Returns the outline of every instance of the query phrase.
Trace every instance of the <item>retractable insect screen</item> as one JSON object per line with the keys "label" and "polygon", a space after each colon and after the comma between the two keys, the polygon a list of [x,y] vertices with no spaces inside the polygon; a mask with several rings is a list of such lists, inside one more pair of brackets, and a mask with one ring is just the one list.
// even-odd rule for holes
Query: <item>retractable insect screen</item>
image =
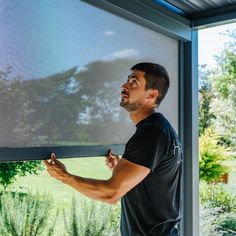
{"label": "retractable insect screen", "polygon": [[135,128],[130,121],[129,116],[120,106],[120,98],[121,86],[126,80],[131,66],[139,62],[146,61],[156,62],[166,67],[171,79],[171,85],[167,96],[160,107],[160,111],[164,113],[178,130],[178,41],[160,34],[134,23],[77,0],[42,0],[38,1],[30,0],[0,0],[0,148],[11,147],[28,147],[97,145],[118,144],[126,143]]}

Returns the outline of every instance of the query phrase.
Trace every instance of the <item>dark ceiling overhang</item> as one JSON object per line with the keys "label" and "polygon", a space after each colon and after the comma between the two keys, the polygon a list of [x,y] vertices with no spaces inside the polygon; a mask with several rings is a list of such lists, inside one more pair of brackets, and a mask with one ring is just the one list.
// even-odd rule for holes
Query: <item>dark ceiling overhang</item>
{"label": "dark ceiling overhang", "polygon": [[236,21],[236,0],[142,0],[142,2],[146,2],[148,4],[153,4],[153,6],[157,5],[162,7],[169,11],[170,11],[174,14],[178,15],[190,21],[192,27],[203,28],[205,27],[218,25],[220,24],[231,23]]}

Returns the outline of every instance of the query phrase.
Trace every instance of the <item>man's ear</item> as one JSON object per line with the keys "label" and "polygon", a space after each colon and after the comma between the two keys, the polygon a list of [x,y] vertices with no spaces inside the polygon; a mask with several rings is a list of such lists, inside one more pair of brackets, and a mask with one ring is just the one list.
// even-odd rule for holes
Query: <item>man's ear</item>
{"label": "man's ear", "polygon": [[152,89],[151,88],[148,96],[149,99],[154,99],[152,98],[156,99],[158,96],[158,90]]}

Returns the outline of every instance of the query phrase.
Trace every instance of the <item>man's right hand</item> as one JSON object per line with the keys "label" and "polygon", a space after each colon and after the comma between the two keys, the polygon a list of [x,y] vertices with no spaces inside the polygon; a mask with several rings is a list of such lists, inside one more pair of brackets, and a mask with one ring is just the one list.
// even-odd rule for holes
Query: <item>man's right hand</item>
{"label": "man's right hand", "polygon": [[105,163],[108,168],[112,171],[113,171],[118,162],[119,162],[120,158],[119,156],[112,153],[112,150],[109,150],[108,154],[105,158]]}

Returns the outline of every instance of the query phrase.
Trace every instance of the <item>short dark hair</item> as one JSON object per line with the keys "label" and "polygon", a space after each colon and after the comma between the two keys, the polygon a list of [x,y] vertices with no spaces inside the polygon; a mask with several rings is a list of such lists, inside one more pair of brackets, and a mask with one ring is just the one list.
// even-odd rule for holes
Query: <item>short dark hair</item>
{"label": "short dark hair", "polygon": [[138,70],[144,72],[146,72],[145,73],[144,77],[146,81],[146,85],[145,88],[148,89],[154,89],[158,90],[158,96],[156,102],[157,105],[159,105],[164,98],[168,90],[170,82],[169,80],[169,76],[166,69],[162,66],[161,65],[149,62],[143,62],[135,65],[130,69],[133,70]]}

